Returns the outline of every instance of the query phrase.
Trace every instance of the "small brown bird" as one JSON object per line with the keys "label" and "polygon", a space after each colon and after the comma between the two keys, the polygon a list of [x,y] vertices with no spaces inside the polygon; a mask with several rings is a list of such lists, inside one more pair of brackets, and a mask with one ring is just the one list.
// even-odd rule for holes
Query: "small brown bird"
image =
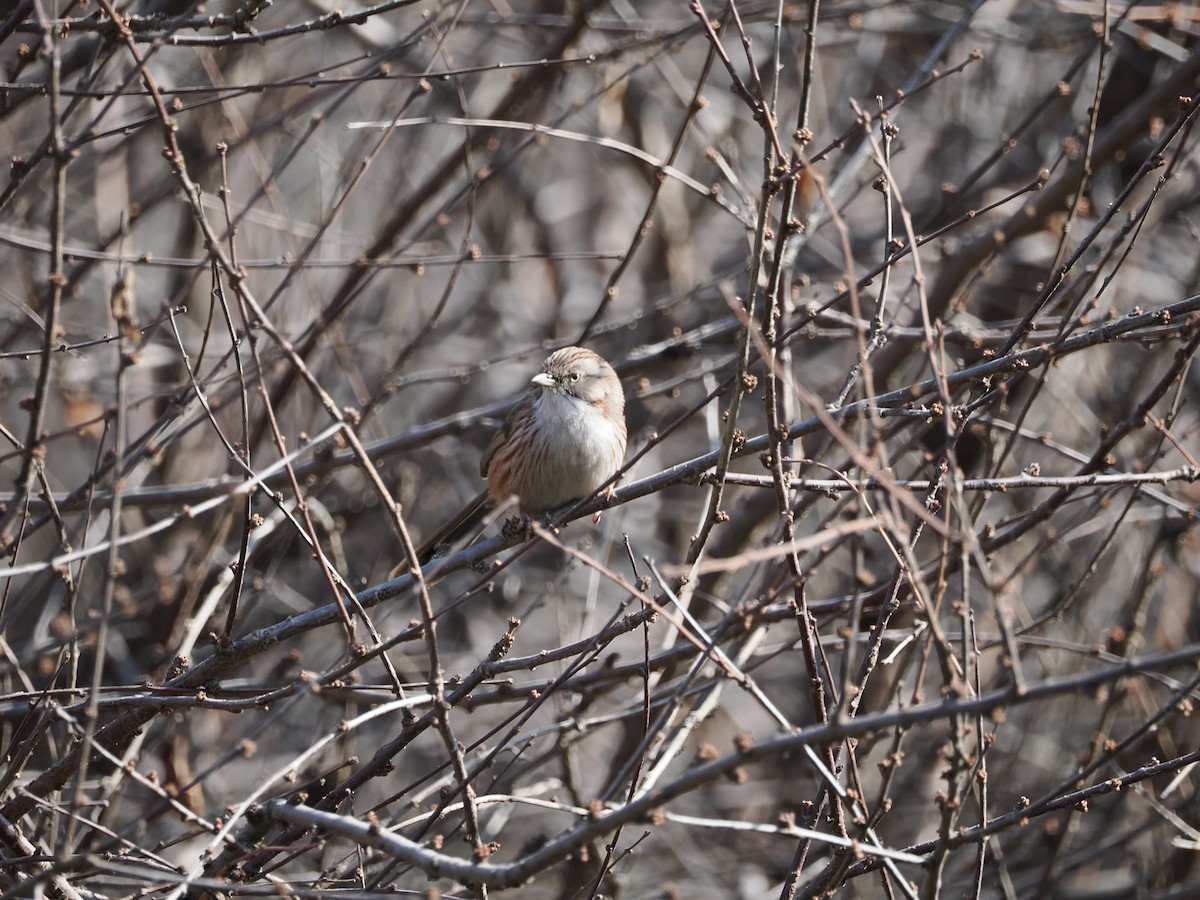
{"label": "small brown bird", "polygon": [[[619,379],[610,364],[592,350],[573,346],[554,351],[531,381],[534,387],[521,398],[484,450],[480,465],[480,476],[487,479],[488,487],[457,516],[430,536],[418,551],[418,559],[425,564],[443,544],[453,542],[475,526],[488,509],[515,496],[524,514],[544,513],[590,495],[617,472],[624,458],[627,436],[624,415],[624,393]],[[407,569],[407,561],[394,569],[392,577]]]}

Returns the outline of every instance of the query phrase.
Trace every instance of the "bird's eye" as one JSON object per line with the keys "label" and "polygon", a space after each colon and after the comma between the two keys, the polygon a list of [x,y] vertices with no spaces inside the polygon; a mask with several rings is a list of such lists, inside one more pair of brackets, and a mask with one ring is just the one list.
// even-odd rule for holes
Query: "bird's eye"
{"label": "bird's eye", "polygon": [[573,382],[577,382],[581,376],[579,372],[572,372],[570,375],[570,380]]}

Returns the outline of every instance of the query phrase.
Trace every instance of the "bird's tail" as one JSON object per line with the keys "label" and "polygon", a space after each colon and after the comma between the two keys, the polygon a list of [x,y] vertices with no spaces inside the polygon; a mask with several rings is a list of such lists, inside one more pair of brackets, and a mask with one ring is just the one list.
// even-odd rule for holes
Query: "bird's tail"
{"label": "bird's tail", "polygon": [[[445,523],[425,539],[417,550],[417,558],[421,566],[425,566],[444,545],[453,544],[478,526],[492,505],[486,489],[468,503],[459,513]],[[410,569],[410,560],[404,559],[389,573],[389,579],[395,579]]]}

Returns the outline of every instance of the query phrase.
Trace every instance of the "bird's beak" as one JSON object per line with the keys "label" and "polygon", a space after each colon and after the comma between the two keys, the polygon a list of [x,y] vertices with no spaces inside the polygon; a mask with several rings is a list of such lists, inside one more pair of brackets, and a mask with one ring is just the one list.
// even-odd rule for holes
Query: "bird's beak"
{"label": "bird's beak", "polygon": [[555,380],[545,372],[540,372],[531,379],[531,383],[546,388],[552,388],[556,386]]}

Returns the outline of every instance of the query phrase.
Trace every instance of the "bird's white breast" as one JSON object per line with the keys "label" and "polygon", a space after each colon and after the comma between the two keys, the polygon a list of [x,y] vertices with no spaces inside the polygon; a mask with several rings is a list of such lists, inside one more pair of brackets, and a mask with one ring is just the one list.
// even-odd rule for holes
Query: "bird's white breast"
{"label": "bird's white breast", "polygon": [[591,494],[619,468],[623,455],[623,442],[619,442],[611,419],[594,406],[556,390],[543,390],[535,401],[542,424],[544,439],[552,443],[541,456],[543,463],[537,477],[531,480],[524,503],[530,508],[548,510]]}

